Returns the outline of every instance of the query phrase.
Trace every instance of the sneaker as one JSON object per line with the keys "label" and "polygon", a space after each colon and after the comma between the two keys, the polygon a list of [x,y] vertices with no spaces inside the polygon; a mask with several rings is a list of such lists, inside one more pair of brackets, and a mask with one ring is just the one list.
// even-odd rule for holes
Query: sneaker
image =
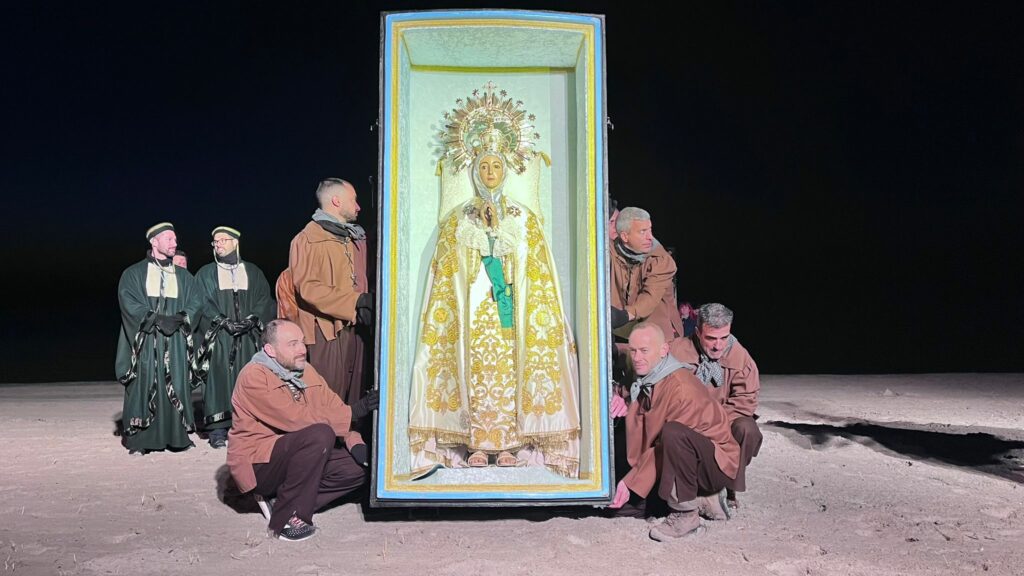
{"label": "sneaker", "polygon": [[709,496],[701,496],[696,499],[698,511],[700,516],[709,520],[719,521],[731,519],[731,512],[726,502],[726,492],[723,490],[717,494]]}
{"label": "sneaker", "polygon": [[650,538],[656,541],[663,542],[675,539],[697,535],[706,531],[706,527],[701,524],[699,516],[696,511],[689,511],[685,512],[673,512],[668,515],[663,523],[651,529],[649,534]]}
{"label": "sneaker", "polygon": [[263,515],[268,522],[270,521],[272,515],[275,498],[270,498],[266,499],[262,496],[258,494],[254,494],[254,497]]}
{"label": "sneaker", "polygon": [[315,526],[302,520],[295,516],[293,516],[279,533],[278,538],[282,540],[294,542],[302,541],[310,538],[315,534],[316,530]]}

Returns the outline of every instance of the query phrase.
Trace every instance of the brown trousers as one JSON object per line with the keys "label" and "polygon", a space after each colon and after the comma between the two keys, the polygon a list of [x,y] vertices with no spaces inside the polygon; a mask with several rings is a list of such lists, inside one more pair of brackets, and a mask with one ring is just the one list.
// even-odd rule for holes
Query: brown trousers
{"label": "brown trousers", "polygon": [[741,492],[746,490],[745,471],[747,466],[758,453],[762,443],[763,437],[754,419],[746,416],[742,416],[733,421],[731,427],[732,434],[740,446],[740,458],[738,471],[732,487],[734,491]]}
{"label": "brown trousers", "polygon": [[269,462],[252,465],[258,482],[254,492],[268,498],[276,496],[269,525],[275,533],[279,532],[293,515],[311,524],[314,512],[363,485],[366,479],[366,472],[353,458],[346,448],[335,448],[336,433],[328,424],[315,424],[298,431],[284,434],[276,440]]}
{"label": "brown trousers", "polygon": [[715,459],[714,445],[708,438],[678,422],[668,422],[664,425],[661,436],[660,451],[661,476],[658,493],[673,509],[682,509],[680,505],[694,500],[697,496],[714,494],[725,488],[731,488],[734,481],[721,471]]}
{"label": "brown trousers", "polygon": [[344,403],[350,406],[363,396],[363,368],[365,349],[363,338],[356,331],[355,327],[343,328],[336,336],[335,340],[327,341],[317,323],[315,330],[315,343],[307,346],[309,363],[324,377],[330,389],[336,393]]}

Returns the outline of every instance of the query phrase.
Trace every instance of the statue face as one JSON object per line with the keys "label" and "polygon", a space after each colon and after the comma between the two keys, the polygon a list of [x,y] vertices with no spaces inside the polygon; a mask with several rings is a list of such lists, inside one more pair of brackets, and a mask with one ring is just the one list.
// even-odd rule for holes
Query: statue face
{"label": "statue face", "polygon": [[490,154],[483,157],[478,165],[480,179],[488,189],[493,190],[501,184],[504,174],[504,164],[502,159],[495,155]]}

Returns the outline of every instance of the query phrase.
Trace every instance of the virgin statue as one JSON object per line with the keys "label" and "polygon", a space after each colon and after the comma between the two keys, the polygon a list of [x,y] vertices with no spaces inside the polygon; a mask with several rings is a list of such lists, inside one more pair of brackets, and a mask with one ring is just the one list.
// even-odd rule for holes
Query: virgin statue
{"label": "virgin statue", "polygon": [[412,379],[409,428],[412,476],[437,467],[482,467],[543,466],[567,478],[578,478],[580,425],[576,347],[564,310],[556,269],[544,234],[538,204],[512,199],[505,191],[510,179],[539,168],[539,152],[534,151],[533,117],[490,83],[445,116],[446,132],[442,133],[446,150],[440,165],[443,190],[452,189],[451,182],[460,181],[473,192],[470,198],[442,208],[436,248],[429,268]]}

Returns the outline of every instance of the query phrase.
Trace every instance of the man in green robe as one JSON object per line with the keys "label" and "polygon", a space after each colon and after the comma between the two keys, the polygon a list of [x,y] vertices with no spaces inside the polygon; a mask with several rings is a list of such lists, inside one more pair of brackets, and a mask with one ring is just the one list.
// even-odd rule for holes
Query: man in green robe
{"label": "man in green robe", "polygon": [[213,230],[214,261],[202,267],[195,276],[206,298],[201,328],[204,338],[198,361],[201,371],[205,372],[204,411],[203,427],[207,431],[210,445],[215,448],[225,448],[231,424],[231,399],[238,373],[261,347],[260,338],[265,324],[276,317],[276,305],[271,295],[269,284],[261,270],[251,263],[240,259],[239,241],[240,232],[232,227],[220,226]]}
{"label": "man in green robe", "polygon": [[173,224],[165,222],[151,227],[146,234],[151,246],[146,258],[126,269],[122,274],[118,287],[118,297],[122,320],[115,364],[116,377],[126,387],[122,416],[124,445],[134,454],[143,454],[152,450],[182,450],[194,446],[188,436],[195,428],[190,394],[200,383],[193,361],[192,327],[198,318],[203,299],[193,277],[186,269],[174,266],[172,260],[177,245]]}

